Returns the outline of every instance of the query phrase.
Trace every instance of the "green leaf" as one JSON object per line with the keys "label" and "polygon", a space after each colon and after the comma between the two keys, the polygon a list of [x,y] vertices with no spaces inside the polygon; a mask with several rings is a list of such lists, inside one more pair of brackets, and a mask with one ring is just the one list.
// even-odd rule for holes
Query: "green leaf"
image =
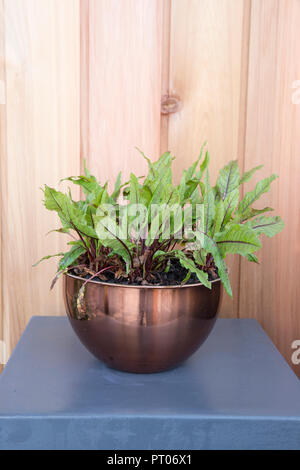
{"label": "green leaf", "polygon": [[233,212],[237,206],[239,201],[239,189],[235,189],[235,190],[228,194],[224,201],[224,214],[220,229],[222,230],[222,229],[226,227],[227,223],[231,222],[231,217]]}
{"label": "green leaf", "polygon": [[[148,213],[150,218],[148,226],[148,234],[145,242],[146,246],[150,246],[154,241],[156,239],[161,239],[162,235],[165,235],[168,230],[168,236],[171,235],[171,229],[174,235],[180,230],[183,222],[182,213],[181,207],[177,205],[169,204],[172,198],[172,194],[168,194],[169,200],[156,206],[156,210]],[[177,213],[179,208],[179,214]]]}
{"label": "green leaf", "polygon": [[82,188],[83,192],[88,195],[92,193],[97,193],[103,189],[97,181],[95,177],[90,175],[91,176],[73,176],[60,180],[60,182],[65,181],[71,181],[73,184],[78,185]]}
{"label": "green leaf", "polygon": [[183,285],[187,283],[191,276],[191,272],[189,271],[188,271],[185,277],[181,283],[181,285]]}
{"label": "green leaf", "polygon": [[180,183],[178,187],[180,198],[180,203],[183,204],[184,204],[185,200],[186,186],[186,173],[184,172],[181,179]]}
{"label": "green leaf", "polygon": [[225,263],[219,251],[216,246],[212,247],[211,252],[213,256],[216,267],[217,266],[218,270],[218,274],[222,282],[227,293],[231,298],[232,296],[232,290],[230,282],[228,275],[228,271]]}
{"label": "green leaf", "polygon": [[69,234],[69,229],[63,228],[58,228],[60,229],[55,229],[51,230],[45,234],[47,235],[54,232]]}
{"label": "green leaf", "polygon": [[197,160],[193,163],[191,167],[190,167],[186,170],[184,170],[183,175],[185,176],[185,180],[187,181],[193,178],[196,168],[201,158],[201,154],[202,150],[201,150],[200,154]]}
{"label": "green leaf", "polygon": [[222,256],[229,253],[245,254],[254,252],[261,248],[261,244],[259,239],[253,230],[244,225],[233,224],[225,231],[215,235],[215,241],[217,245]]}
{"label": "green leaf", "polygon": [[119,197],[122,186],[121,181],[121,170],[118,174],[114,187],[114,190],[111,197],[113,198],[111,199],[117,200],[118,196]]}
{"label": "green leaf", "polygon": [[[165,171],[162,175],[159,181],[156,185],[157,186],[151,186],[155,189],[152,192],[152,197],[150,202],[150,206],[152,204],[156,204],[167,203],[171,198],[174,189],[170,180],[168,171]],[[166,191],[166,186],[168,189],[168,191]]]}
{"label": "green leaf", "polygon": [[179,198],[178,202],[182,205],[186,204],[190,199],[195,203],[200,202],[198,186],[200,184],[200,180],[197,178],[188,179],[187,176],[186,172],[184,172],[181,179],[179,186],[177,186],[176,190],[179,194]]}
{"label": "green leaf", "polygon": [[[104,238],[113,238],[111,239],[117,238],[120,234],[120,227],[117,223],[116,216],[116,212],[114,208],[112,212],[110,206],[108,207],[104,204],[99,206],[94,217],[94,223],[96,230],[97,235],[100,240]],[[126,236],[128,234],[121,234]],[[124,212],[125,210],[128,208],[124,208]]]}
{"label": "green leaf", "polygon": [[69,217],[68,210],[72,203],[68,195],[64,194],[61,192],[57,191],[53,188],[49,187],[46,184],[44,191],[44,204],[47,209],[51,211],[56,211],[59,217],[64,229],[70,229],[73,227],[70,223]]}
{"label": "green leaf", "polygon": [[69,196],[47,186],[46,186],[44,191],[45,199],[45,205],[48,210],[52,210],[57,212],[63,225],[63,229],[67,230],[72,229],[78,232],[82,235],[93,238],[97,238],[96,232],[92,226],[88,225],[87,221],[83,215],[83,211],[82,206],[75,202],[71,200]]}
{"label": "green leaf", "polygon": [[236,213],[234,218],[234,222],[239,223],[245,222],[245,221],[254,217],[260,214],[262,214],[266,212],[272,211],[274,210],[270,207],[266,207],[262,209],[255,209],[250,207],[242,214]]}
{"label": "green leaf", "polygon": [[208,151],[206,151],[204,160],[200,166],[200,170],[197,174],[197,176],[200,180],[205,171],[208,167],[210,159],[210,157]]}
{"label": "green leaf", "polygon": [[60,182],[65,181],[70,181],[74,184],[79,186],[82,187],[84,194],[88,194],[94,191],[96,187],[97,187],[101,186],[95,181],[97,180],[93,177],[81,176],[73,176],[65,178],[64,178],[60,180]]}
{"label": "green leaf", "polygon": [[64,254],[62,251],[61,253],[50,255],[45,256],[43,257],[37,262],[33,265],[31,266],[35,267],[41,262],[44,260],[50,259],[50,258],[59,256],[63,256]]}
{"label": "green leaf", "polygon": [[69,201],[69,196],[66,195],[61,192],[55,190],[55,189],[45,185],[45,189],[43,190],[45,199],[44,200],[44,204],[47,209],[51,211],[61,212],[63,209],[66,203],[66,201]]}
{"label": "green leaf", "polygon": [[132,172],[130,175],[130,187],[129,200],[130,204],[139,204],[139,183],[137,178]]}
{"label": "green leaf", "polygon": [[165,183],[172,183],[172,173],[171,166],[173,158],[170,153],[171,152],[166,152],[160,156],[160,157],[156,162],[152,162],[142,151],[137,148],[137,149],[141,154],[148,162],[149,171],[147,176],[144,182],[145,185],[149,187],[153,195],[156,191],[162,185],[162,181]]}
{"label": "green leaf", "polygon": [[199,184],[199,180],[197,179],[190,179],[192,180],[188,180],[186,184],[184,198],[184,203],[188,201],[192,196],[195,191],[196,191]]}
{"label": "green leaf", "polygon": [[87,167],[87,162],[86,158],[83,158],[84,170],[85,176],[90,177],[91,175]]}
{"label": "green leaf", "polygon": [[198,249],[198,250],[193,251],[193,256],[195,261],[197,265],[201,266],[205,266],[206,262],[206,257],[207,253],[202,249]]}
{"label": "green leaf", "polygon": [[255,172],[263,167],[263,165],[259,165],[248,171],[244,173],[242,177],[240,179],[240,184],[250,181],[252,177]]}
{"label": "green leaf", "polygon": [[252,253],[253,254],[247,254],[245,255],[248,260],[248,261],[257,263],[258,265],[259,263],[258,259],[256,255]]}
{"label": "green leaf", "polygon": [[77,245],[72,247],[70,251],[64,254],[63,258],[60,260],[59,265],[59,271],[65,270],[67,268],[73,264],[79,257],[81,255],[86,252],[86,250],[83,246],[79,245]]}
{"label": "green leaf", "polygon": [[231,298],[232,296],[232,291],[228,275],[228,271],[225,263],[218,246],[212,238],[200,232],[196,232],[196,239],[200,242],[201,246],[204,238],[204,244],[203,248],[207,253],[211,253],[214,259],[215,264],[218,269],[218,274],[226,291]]}
{"label": "green leaf", "polygon": [[[193,163],[191,167],[188,168],[188,170],[185,170],[184,173],[186,181],[187,181],[193,178],[194,175],[197,167],[202,157],[203,151],[204,148],[207,142],[205,141],[202,145],[200,151],[198,159]],[[199,174],[202,170],[202,174],[203,173],[207,166],[208,162],[207,158],[201,165],[200,172],[197,173]],[[208,153],[207,151],[206,154],[205,158],[207,157]],[[198,175],[197,178],[199,178]]]}
{"label": "green leaf", "polygon": [[52,290],[58,280],[60,276],[66,273],[67,273],[68,269],[66,269],[64,270],[58,271],[53,279],[51,283],[50,290]]}
{"label": "green leaf", "polygon": [[85,246],[83,242],[81,241],[83,240],[75,240],[73,241],[74,240],[70,241],[66,244],[73,246],[81,246],[85,248]]}
{"label": "green leaf", "polygon": [[172,255],[173,251],[165,252],[167,251],[158,250],[154,253],[153,258],[154,259],[161,257],[166,257],[167,254],[169,256]]}
{"label": "green leaf", "polygon": [[211,289],[211,283],[208,279],[208,274],[197,268],[193,260],[189,258],[181,251],[177,251],[174,253],[176,258],[179,259],[181,265],[190,272],[196,274],[198,279],[202,284],[210,289]]}
{"label": "green leaf", "polygon": [[67,212],[67,216],[69,220],[71,227],[82,235],[92,238],[96,239],[97,235],[93,225],[89,225],[92,221],[92,215],[88,211],[87,214],[83,213],[82,209],[75,203],[68,205]]}
{"label": "green leaf", "polygon": [[206,172],[205,185],[205,190],[206,188],[205,194],[203,199],[204,209],[204,225],[205,223],[203,230],[206,234],[210,233],[210,229],[212,224],[214,220],[215,210],[215,199],[213,190],[210,186],[209,177],[209,173],[208,168]]}
{"label": "green leaf", "polygon": [[238,209],[238,215],[245,217],[246,217],[250,210],[253,203],[259,199],[262,195],[270,190],[270,186],[271,182],[275,180],[278,176],[274,174],[269,177],[268,177],[257,183],[254,190],[251,191],[247,193],[239,204]]}
{"label": "green leaf", "polygon": [[220,171],[216,186],[217,186],[220,196],[224,201],[228,194],[239,186],[240,181],[240,177],[238,165],[237,161],[235,160],[230,162]]}
{"label": "green leaf", "polygon": [[225,206],[223,201],[221,198],[216,204],[215,208],[215,212],[214,223],[213,233],[217,233],[220,231],[222,223],[224,219],[225,210]]}
{"label": "green leaf", "polygon": [[251,228],[255,233],[259,234],[264,234],[270,238],[282,231],[284,227],[284,223],[282,219],[278,216],[270,217],[262,216],[247,222],[245,225]]}
{"label": "green leaf", "polygon": [[140,199],[140,203],[146,206],[148,208],[152,198],[152,193],[149,187],[145,185],[143,185],[140,189],[140,193],[139,195]]}

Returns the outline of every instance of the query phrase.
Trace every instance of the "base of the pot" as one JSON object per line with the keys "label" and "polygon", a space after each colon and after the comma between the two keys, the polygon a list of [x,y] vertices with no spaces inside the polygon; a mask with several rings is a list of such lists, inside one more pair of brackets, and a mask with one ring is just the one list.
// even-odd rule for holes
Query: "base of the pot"
{"label": "base of the pot", "polygon": [[115,367],[107,365],[108,368],[114,371],[116,371],[126,373],[136,374],[140,375],[147,374],[154,374],[163,373],[169,371],[174,370],[181,366],[185,361],[182,362],[177,364],[173,366],[169,366],[158,368],[132,368],[127,368]]}
{"label": "base of the pot", "polygon": [[189,358],[204,342],[214,326],[217,316],[205,319],[182,317],[178,326],[178,321],[150,328],[141,326],[138,328],[112,321],[108,318],[96,318],[91,321],[83,321],[71,318],[69,320],[76,334],[83,344],[96,358],[112,369],[124,372],[139,374],[148,374],[164,372],[177,367]]}

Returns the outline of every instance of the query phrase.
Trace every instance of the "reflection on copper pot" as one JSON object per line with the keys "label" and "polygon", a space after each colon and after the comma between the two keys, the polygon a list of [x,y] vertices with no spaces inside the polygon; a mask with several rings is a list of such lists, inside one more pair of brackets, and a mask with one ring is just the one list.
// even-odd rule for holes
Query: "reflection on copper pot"
{"label": "reflection on copper pot", "polygon": [[91,353],[110,367],[120,370],[137,373],[150,373],[163,371],[174,367],[186,359],[197,350],[207,337],[212,329],[216,320],[219,303],[221,289],[219,280],[213,281],[211,290],[200,284],[177,286],[133,286],[91,281],[83,286],[84,280],[79,277],[68,274],[64,276],[64,296],[67,313],[72,326],[80,340]]}

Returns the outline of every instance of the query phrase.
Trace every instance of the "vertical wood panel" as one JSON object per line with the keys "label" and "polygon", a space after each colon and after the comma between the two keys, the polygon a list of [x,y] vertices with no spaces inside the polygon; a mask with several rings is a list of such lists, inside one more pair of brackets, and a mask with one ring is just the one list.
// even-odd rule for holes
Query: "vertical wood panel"
{"label": "vertical wood panel", "polygon": [[[247,71],[244,61],[245,53],[247,58],[247,51],[249,12],[250,1],[238,2],[234,0],[172,0],[171,15],[170,93],[179,95],[182,101],[182,110],[169,116],[169,132],[168,143],[169,148],[177,157],[176,169],[177,175],[197,157],[202,143],[207,139],[211,160],[211,175],[214,180],[220,167],[230,160],[238,158],[243,167],[243,154],[238,154],[241,147],[239,136],[243,134],[242,127],[245,117],[243,97],[243,89],[246,85],[246,75]],[[238,258],[233,258],[229,264],[234,297],[233,301],[224,293],[221,312],[226,316],[238,316],[239,262]]]}
{"label": "vertical wood panel", "polygon": [[160,149],[160,118],[162,39],[162,17],[163,3],[159,0],[89,0],[89,19],[86,23],[89,47],[89,103],[87,111],[88,118],[82,114],[81,119],[88,122],[89,129],[86,135],[90,143],[84,147],[88,150],[89,166],[102,182],[115,177],[121,169],[127,177],[131,171],[143,174],[146,168],[145,162],[137,153],[135,146],[140,148],[153,159],[158,157]]}
{"label": "vertical wood panel", "polygon": [[[6,94],[5,71],[5,52],[4,29],[4,0],[0,0],[0,178],[5,170],[6,148]],[[0,190],[0,341],[4,341],[3,330],[3,310],[2,287],[2,278],[3,280],[2,272],[3,264],[2,241],[2,212],[3,204],[4,186],[4,182],[0,181],[1,185]],[[0,363],[0,373],[2,370],[2,366]]]}
{"label": "vertical wood panel", "polygon": [[65,243],[60,235],[53,233],[45,237],[46,232],[58,226],[56,215],[48,213],[42,205],[42,194],[39,188],[45,183],[55,186],[61,177],[79,172],[79,1],[41,0],[6,0],[4,4],[5,12],[6,105],[6,128],[7,150],[5,171],[1,176],[1,182],[6,184],[3,205],[3,247],[3,295],[4,335],[10,349],[14,346],[31,315],[64,314],[60,287],[49,293],[49,282],[56,269],[56,262],[41,264],[37,269],[30,266],[44,254],[60,252]]}
{"label": "vertical wood panel", "polygon": [[80,0],[80,151],[81,167],[83,167],[83,160],[88,158],[89,154],[89,94],[90,90],[89,75],[89,23],[90,12],[89,5],[89,0]]}
{"label": "vertical wood panel", "polygon": [[273,183],[271,192],[265,196],[261,206],[270,205],[283,217],[286,225],[284,231],[272,240],[265,239],[263,250],[258,254],[262,265],[256,266],[242,261],[241,270],[241,287],[240,308],[241,316],[256,318],[262,325],[289,362],[292,353],[291,346],[292,341],[300,338],[300,317],[299,313],[300,293],[300,241],[299,208],[300,192],[299,185],[300,163],[300,142],[299,138],[300,120],[300,104],[293,104],[292,95],[295,91],[292,87],[293,82],[300,79],[300,45],[299,41],[300,21],[300,2],[296,0],[252,0],[249,67],[249,81],[245,163],[248,168],[264,162],[264,169],[254,180],[253,184],[260,178],[274,172],[279,174],[279,180]]}
{"label": "vertical wood panel", "polygon": [[[165,0],[163,3],[163,25],[162,48],[162,73],[161,96],[161,101],[169,95],[170,75],[170,38],[171,18],[171,14],[172,0]],[[160,137],[160,154],[164,153],[165,151],[169,150],[168,142],[169,128],[169,114],[161,114]]]}

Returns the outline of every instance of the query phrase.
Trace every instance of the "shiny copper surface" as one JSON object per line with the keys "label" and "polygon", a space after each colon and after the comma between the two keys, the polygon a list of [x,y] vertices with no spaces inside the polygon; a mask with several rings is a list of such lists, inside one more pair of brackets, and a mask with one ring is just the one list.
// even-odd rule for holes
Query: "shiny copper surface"
{"label": "shiny copper surface", "polygon": [[80,290],[84,282],[81,278],[67,274],[64,278],[64,297],[67,313],[72,326],[80,340],[92,354],[112,368],[125,371],[139,373],[149,373],[162,371],[174,367],[189,357],[202,344],[209,334],[216,320],[220,297],[220,280],[213,281],[211,290],[199,284],[180,286],[127,286],[90,281]]}

